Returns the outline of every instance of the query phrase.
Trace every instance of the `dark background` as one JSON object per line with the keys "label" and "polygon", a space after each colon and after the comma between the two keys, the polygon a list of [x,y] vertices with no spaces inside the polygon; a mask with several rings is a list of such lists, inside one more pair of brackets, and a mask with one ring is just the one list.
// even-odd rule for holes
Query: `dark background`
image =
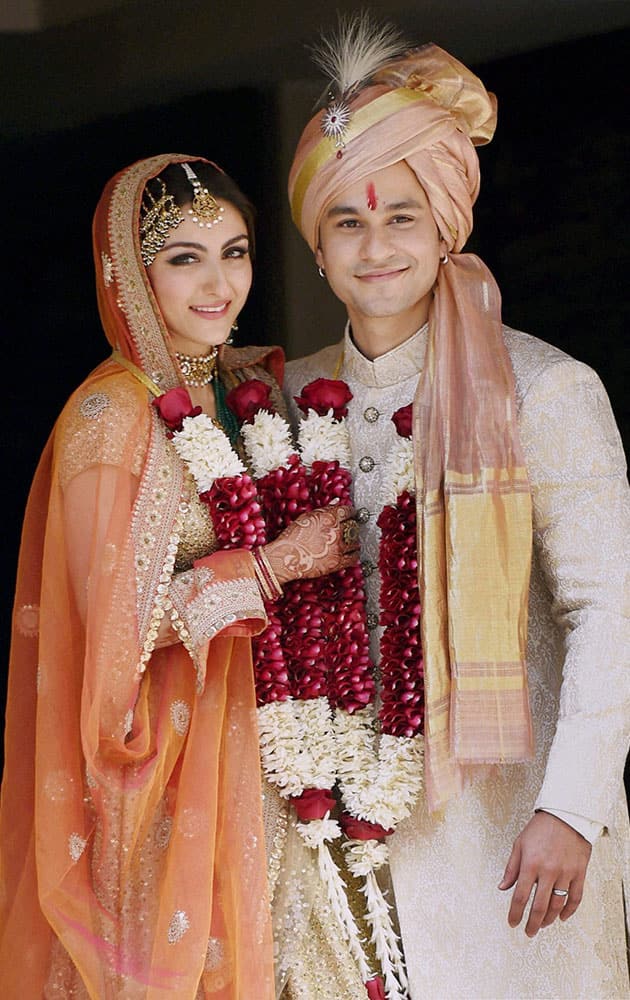
{"label": "dark background", "polygon": [[[6,651],[21,519],[28,488],[41,448],[68,394],[109,351],[96,312],[90,235],[91,215],[106,180],[134,159],[166,151],[201,153],[220,148],[221,163],[239,182],[259,207],[258,277],[240,325],[243,343],[286,342],[277,258],[279,201],[277,135],[280,126],[273,86],[265,84],[201,92],[55,131],[12,128],[0,145],[0,161],[6,174],[0,186],[2,244],[6,253],[2,272],[3,419],[0,425],[1,467],[5,470],[4,519],[0,605],[0,642]],[[608,389],[626,445],[630,440],[630,418],[626,388],[628,372],[628,262],[624,236],[628,214],[625,164],[628,160],[627,103],[620,81],[626,78],[630,31],[620,30],[478,64],[473,67],[499,98],[499,127],[493,143],[480,150],[482,186],[470,248],[481,255],[494,273],[503,293],[505,321],[551,342],[596,368]]]}

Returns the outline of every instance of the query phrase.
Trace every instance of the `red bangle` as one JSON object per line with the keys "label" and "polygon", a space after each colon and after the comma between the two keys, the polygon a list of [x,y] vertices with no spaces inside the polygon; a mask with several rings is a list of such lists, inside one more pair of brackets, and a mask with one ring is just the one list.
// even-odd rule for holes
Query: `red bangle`
{"label": "red bangle", "polygon": [[264,552],[260,546],[251,550],[254,558],[254,566],[256,577],[264,597],[269,601],[274,601],[280,598],[283,594],[282,588],[278,581]]}

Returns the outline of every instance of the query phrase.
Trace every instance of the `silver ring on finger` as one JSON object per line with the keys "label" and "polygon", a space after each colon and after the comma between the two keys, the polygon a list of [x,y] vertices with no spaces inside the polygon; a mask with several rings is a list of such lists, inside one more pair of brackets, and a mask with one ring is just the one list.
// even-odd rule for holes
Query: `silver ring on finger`
{"label": "silver ring on finger", "polygon": [[563,898],[568,896],[570,890],[566,889],[552,888],[552,894]]}

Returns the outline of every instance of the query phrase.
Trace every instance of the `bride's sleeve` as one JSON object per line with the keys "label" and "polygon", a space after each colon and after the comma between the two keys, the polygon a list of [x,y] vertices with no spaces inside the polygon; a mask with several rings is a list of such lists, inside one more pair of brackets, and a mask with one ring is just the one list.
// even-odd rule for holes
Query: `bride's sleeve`
{"label": "bride's sleeve", "polygon": [[[115,596],[108,585],[126,564],[125,575],[136,575],[138,588],[142,588],[142,553],[135,551],[130,559],[130,534],[149,433],[150,413],[145,403],[142,407],[128,390],[117,391],[115,382],[104,392],[95,392],[76,400],[63,432],[60,462],[60,479],[64,497],[64,528],[68,568],[78,615],[86,628],[102,617],[104,604]],[[210,641],[217,636],[250,636],[263,630],[267,619],[251,553],[238,550],[218,551],[197,561],[191,570],[174,573],[164,585],[169,590],[154,645],[156,649],[181,641],[191,656],[200,686],[204,684]],[[129,611],[116,605],[115,599],[110,611],[122,624]],[[154,538],[144,538],[149,559]],[[173,484],[166,482],[163,489],[174,489]]]}

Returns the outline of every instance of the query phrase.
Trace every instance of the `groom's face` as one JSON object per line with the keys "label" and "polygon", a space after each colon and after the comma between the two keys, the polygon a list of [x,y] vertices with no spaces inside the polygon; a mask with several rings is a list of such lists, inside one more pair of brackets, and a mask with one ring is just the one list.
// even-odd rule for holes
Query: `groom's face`
{"label": "groom's face", "polygon": [[424,190],[406,163],[400,162],[377,171],[341,192],[324,212],[320,227],[320,244],[316,255],[318,265],[324,268],[331,288],[346,306],[353,327],[363,319],[374,320],[397,317],[407,326],[413,317],[416,330],[426,321],[439,266],[441,248],[438,231]]}

